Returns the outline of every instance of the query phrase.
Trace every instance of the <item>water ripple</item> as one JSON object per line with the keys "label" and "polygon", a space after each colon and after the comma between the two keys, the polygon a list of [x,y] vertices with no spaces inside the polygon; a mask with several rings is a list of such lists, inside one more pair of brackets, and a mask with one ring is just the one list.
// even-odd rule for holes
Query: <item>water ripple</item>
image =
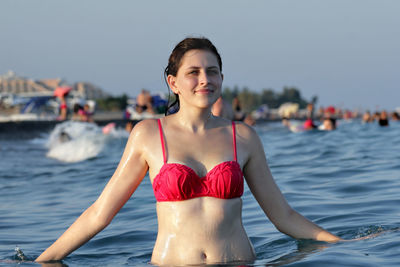
{"label": "water ripple", "polygon": [[[290,204],[308,218],[343,238],[349,239],[371,235],[375,237],[366,240],[328,244],[306,240],[297,241],[278,232],[262,211],[246,186],[243,198],[243,224],[256,250],[257,259],[252,266],[399,266],[400,231],[398,222],[400,208],[400,124],[392,124],[386,129],[373,124],[367,126],[355,121],[350,123],[340,122],[338,130],[331,132],[318,132],[292,133],[277,123],[270,123],[257,126],[256,130],[260,135],[274,178]],[[12,138],[0,141],[0,239],[0,266],[28,265],[37,266],[30,261],[39,255],[44,248],[48,246],[96,199],[113,173],[124,148],[126,138],[104,139],[104,148],[96,157],[76,163],[67,163],[46,157],[45,144],[49,134],[30,140]],[[65,259],[63,263],[69,266],[148,266],[157,232],[157,224],[154,195],[148,176],[109,226],[91,241]],[[15,245],[19,246],[27,260],[16,256]]]}

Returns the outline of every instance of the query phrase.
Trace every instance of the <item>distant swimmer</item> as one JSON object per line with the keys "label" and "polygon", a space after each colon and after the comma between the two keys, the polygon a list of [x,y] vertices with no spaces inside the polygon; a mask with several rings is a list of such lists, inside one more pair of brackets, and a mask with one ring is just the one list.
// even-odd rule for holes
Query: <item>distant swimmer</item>
{"label": "distant swimmer", "polygon": [[304,130],[313,130],[317,128],[317,125],[315,125],[314,121],[310,118],[306,120],[303,125]]}
{"label": "distant swimmer", "polygon": [[59,140],[61,143],[65,143],[66,142],[71,141],[72,138],[71,137],[69,134],[63,131],[62,131],[59,136]]}
{"label": "distant swimmer", "polygon": [[378,121],[379,125],[383,127],[389,126],[389,124],[388,115],[386,111],[382,111],[379,116]]}
{"label": "distant swimmer", "polygon": [[336,129],[336,120],[337,119],[328,117],[329,118],[324,118],[322,125],[321,125],[317,128],[320,130],[328,131],[331,131]]}
{"label": "distant swimmer", "polygon": [[396,111],[392,113],[391,118],[392,121],[400,121],[400,117],[399,113],[397,113]]}
{"label": "distant swimmer", "polygon": [[212,107],[212,114],[216,116],[222,117],[229,120],[233,120],[234,118],[234,112],[231,105],[226,102],[223,99],[221,95],[217,100]]}
{"label": "distant swimmer", "polygon": [[145,89],[142,89],[141,94],[140,92],[136,98],[136,104],[135,108],[136,112],[141,113],[146,111],[146,112],[150,113],[154,113],[153,107],[152,104],[152,97],[149,91]]}
{"label": "distant swimmer", "polygon": [[370,112],[371,111],[367,111],[363,114],[362,119],[362,120],[364,123],[368,123],[373,122],[373,118]]}
{"label": "distant swimmer", "polygon": [[256,121],[255,120],[251,114],[246,114],[246,113],[242,111],[242,108],[238,97],[237,96],[233,98],[232,105],[229,109],[229,111],[230,113],[232,109],[233,114],[231,120],[240,121],[242,121],[248,125],[251,126],[255,125]]}
{"label": "distant swimmer", "polygon": [[288,127],[289,130],[293,132],[301,132],[310,131],[318,129],[318,127],[311,118],[303,122],[297,121],[291,121],[285,117],[282,120],[282,124],[287,127]]}
{"label": "distant swimmer", "polygon": [[81,104],[77,103],[75,103],[73,107],[73,115],[71,119],[76,121],[89,122],[94,122],[93,118],[92,117],[93,113],[90,111],[90,107],[87,103],[82,106]]}
{"label": "distant swimmer", "polygon": [[245,113],[243,112],[241,104],[239,98],[236,96],[235,96],[232,101],[232,106],[234,113],[234,120],[239,121],[243,121],[245,118]]}

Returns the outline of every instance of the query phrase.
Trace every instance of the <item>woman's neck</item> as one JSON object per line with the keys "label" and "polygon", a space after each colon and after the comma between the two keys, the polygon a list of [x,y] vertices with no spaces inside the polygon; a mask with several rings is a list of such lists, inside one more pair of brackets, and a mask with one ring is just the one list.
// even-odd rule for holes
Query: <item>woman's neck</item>
{"label": "woman's neck", "polygon": [[193,132],[195,132],[204,131],[210,124],[214,117],[213,116],[210,108],[204,109],[193,108],[189,109],[181,109],[175,114],[177,121],[177,122],[181,127]]}

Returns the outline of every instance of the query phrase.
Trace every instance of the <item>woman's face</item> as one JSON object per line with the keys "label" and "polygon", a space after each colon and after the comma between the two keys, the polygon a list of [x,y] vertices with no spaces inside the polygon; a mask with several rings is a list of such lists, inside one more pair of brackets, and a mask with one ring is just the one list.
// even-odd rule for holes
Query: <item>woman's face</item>
{"label": "woman's face", "polygon": [[172,91],[180,96],[181,107],[187,104],[203,108],[210,107],[218,99],[221,94],[221,88],[223,79],[223,75],[221,73],[217,58],[213,53],[205,50],[189,50],[182,58],[176,77],[171,75],[168,76],[168,82]]}

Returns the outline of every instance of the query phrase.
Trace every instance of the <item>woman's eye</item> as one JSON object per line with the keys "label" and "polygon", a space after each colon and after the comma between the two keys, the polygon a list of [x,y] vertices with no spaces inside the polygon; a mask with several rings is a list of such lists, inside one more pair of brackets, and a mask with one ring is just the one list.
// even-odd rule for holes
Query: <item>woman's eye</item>
{"label": "woman's eye", "polygon": [[207,74],[215,75],[219,74],[219,71],[216,69],[212,69],[207,71],[209,73]]}

